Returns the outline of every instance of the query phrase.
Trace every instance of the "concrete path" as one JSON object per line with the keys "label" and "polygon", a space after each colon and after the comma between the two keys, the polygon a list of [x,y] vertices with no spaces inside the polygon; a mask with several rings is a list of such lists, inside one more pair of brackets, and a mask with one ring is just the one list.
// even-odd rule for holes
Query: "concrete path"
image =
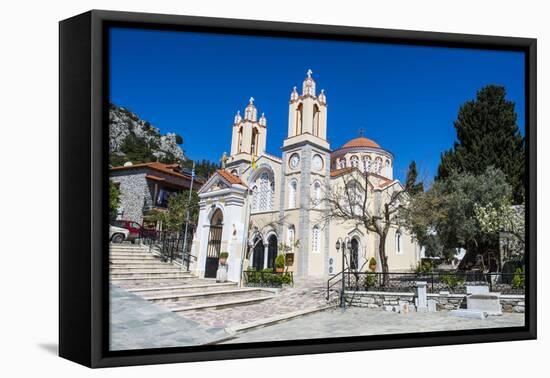
{"label": "concrete path", "polygon": [[236,338],[225,341],[222,343],[237,343],[288,340],[371,335],[422,332],[458,330],[522,326],[524,325],[524,314],[506,313],[501,316],[490,317],[484,320],[459,318],[450,316],[450,312],[422,313],[416,313],[401,314],[374,309],[352,307],[345,310],[334,308],[290,320],[263,328],[255,329],[239,334]]}
{"label": "concrete path", "polygon": [[224,338],[228,335],[222,328],[210,327],[203,325],[174,313],[165,308],[150,302],[115,285],[111,284],[110,289],[110,350],[119,350],[188,346],[194,346],[212,342],[219,339]]}

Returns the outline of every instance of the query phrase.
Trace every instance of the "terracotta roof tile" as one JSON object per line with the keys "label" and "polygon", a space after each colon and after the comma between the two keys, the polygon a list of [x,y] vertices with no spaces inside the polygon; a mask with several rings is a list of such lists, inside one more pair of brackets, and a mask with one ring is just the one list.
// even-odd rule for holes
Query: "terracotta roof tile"
{"label": "terracotta roof tile", "polygon": [[[144,168],[148,168],[167,174],[177,177],[185,179],[191,179],[191,175],[187,173],[177,171],[174,169],[180,166],[177,164],[168,164],[157,162],[151,162],[149,163],[145,163],[135,164],[127,166],[123,166],[113,167],[109,170],[114,171],[121,171],[135,169]],[[197,183],[203,183],[203,179],[196,178]]]}
{"label": "terracotta roof tile", "polygon": [[230,183],[233,184],[237,184],[244,185],[244,184],[241,179],[237,176],[233,175],[233,174],[222,169],[218,169],[217,172],[217,173]]}

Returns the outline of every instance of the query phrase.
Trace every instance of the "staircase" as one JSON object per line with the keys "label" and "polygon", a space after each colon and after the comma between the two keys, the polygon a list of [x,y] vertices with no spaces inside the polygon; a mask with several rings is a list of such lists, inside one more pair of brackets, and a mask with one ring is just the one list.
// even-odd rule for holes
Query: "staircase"
{"label": "staircase", "polygon": [[192,310],[212,309],[245,306],[267,300],[274,297],[274,291],[260,288],[238,288],[236,283],[230,282],[218,283],[213,279],[200,279],[193,274],[184,270],[178,265],[162,261],[161,257],[149,251],[148,247],[140,245],[122,244],[110,244],[110,282],[151,302],[167,308],[176,313],[181,313]]}

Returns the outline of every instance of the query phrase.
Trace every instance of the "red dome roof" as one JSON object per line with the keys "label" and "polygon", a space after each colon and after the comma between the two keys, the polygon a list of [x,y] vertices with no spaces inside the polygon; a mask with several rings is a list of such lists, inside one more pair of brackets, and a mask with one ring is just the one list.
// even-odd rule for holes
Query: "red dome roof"
{"label": "red dome roof", "polygon": [[377,143],[367,138],[363,137],[358,137],[349,141],[342,146],[342,148],[349,148],[364,147],[377,148],[381,148]]}

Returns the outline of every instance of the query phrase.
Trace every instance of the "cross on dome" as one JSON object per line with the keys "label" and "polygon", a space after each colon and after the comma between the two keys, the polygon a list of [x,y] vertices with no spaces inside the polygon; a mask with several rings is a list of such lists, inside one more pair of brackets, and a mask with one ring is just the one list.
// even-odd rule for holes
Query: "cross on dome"
{"label": "cross on dome", "polygon": [[252,97],[250,97],[249,102],[250,105],[253,105],[254,103],[254,98]]}
{"label": "cross on dome", "polygon": [[359,128],[358,131],[358,133],[360,137],[364,137],[365,129],[363,128]]}
{"label": "cross on dome", "polygon": [[311,69],[308,69],[307,74],[308,78],[311,78],[311,76],[313,72]]}

